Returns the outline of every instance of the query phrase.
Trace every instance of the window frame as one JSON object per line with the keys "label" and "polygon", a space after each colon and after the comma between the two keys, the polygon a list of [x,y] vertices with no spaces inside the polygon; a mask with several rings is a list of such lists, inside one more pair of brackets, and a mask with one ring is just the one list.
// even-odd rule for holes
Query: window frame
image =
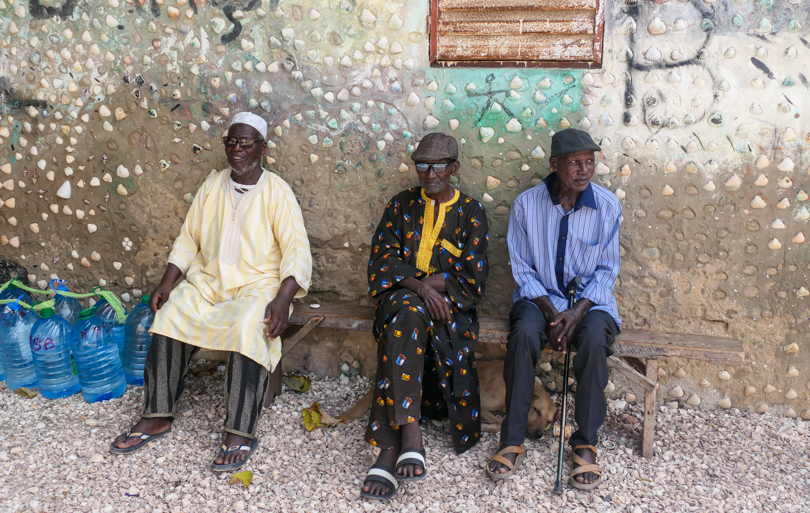
{"label": "window frame", "polygon": [[607,0],[597,0],[594,31],[593,59],[588,61],[574,60],[569,61],[555,60],[439,60],[437,55],[438,41],[439,0],[429,0],[430,6],[427,25],[429,33],[429,61],[431,67],[446,68],[482,67],[487,68],[559,68],[582,69],[601,69],[603,59],[604,19],[604,11]]}

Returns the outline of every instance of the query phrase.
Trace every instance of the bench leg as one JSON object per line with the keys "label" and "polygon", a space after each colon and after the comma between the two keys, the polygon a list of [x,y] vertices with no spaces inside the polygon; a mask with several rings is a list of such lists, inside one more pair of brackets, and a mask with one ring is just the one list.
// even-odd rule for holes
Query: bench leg
{"label": "bench leg", "polygon": [[[642,453],[644,458],[653,458],[653,451],[655,428],[655,419],[656,397],[657,387],[651,390],[645,390],[644,411],[643,436],[643,446]],[[657,360],[653,359],[648,359],[646,363],[646,375],[648,379],[657,383]]]}
{"label": "bench leg", "polygon": [[280,359],[275,369],[270,375],[264,398],[263,405],[265,408],[272,404],[276,396],[281,395],[282,385],[281,376],[282,378],[282,363]]}

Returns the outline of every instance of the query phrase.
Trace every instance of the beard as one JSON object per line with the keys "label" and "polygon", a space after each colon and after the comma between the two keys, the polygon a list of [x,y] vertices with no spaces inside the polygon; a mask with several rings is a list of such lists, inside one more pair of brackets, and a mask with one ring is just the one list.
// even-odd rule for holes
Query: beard
{"label": "beard", "polygon": [[239,176],[239,177],[247,175],[254,171],[258,167],[260,166],[260,161],[256,160],[255,162],[249,162],[244,165],[240,170],[231,165],[231,171],[232,175]]}

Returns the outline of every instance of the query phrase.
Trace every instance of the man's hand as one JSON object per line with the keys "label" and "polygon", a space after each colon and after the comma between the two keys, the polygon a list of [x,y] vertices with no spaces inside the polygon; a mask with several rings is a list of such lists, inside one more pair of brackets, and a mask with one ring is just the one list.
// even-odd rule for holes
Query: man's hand
{"label": "man's hand", "polygon": [[593,305],[592,301],[585,299],[581,299],[574,307],[559,314],[556,319],[549,324],[548,333],[549,343],[553,349],[564,354],[568,352],[568,348],[576,330],[584,317]]}
{"label": "man's hand", "polygon": [[152,293],[150,299],[149,306],[151,311],[155,313],[166,303],[173,289],[175,283],[182,274],[181,270],[176,265],[169,263],[160,283]]}
{"label": "man's hand", "polygon": [[444,323],[449,323],[453,321],[453,317],[448,304],[442,294],[429,285],[424,284],[415,291],[424,303],[432,320]]}
{"label": "man's hand", "polygon": [[266,325],[265,334],[268,340],[272,340],[281,335],[288,326],[289,318],[289,311],[290,301],[284,299],[277,296],[267,304],[263,321]]}
{"label": "man's hand", "polygon": [[547,295],[532,299],[532,300],[538,307],[543,315],[547,325],[551,324],[559,315],[559,313],[550,300]]}
{"label": "man's hand", "polygon": [[265,329],[265,334],[268,340],[273,340],[278,337],[284,332],[288,325],[289,319],[289,308],[292,300],[300,288],[297,282],[293,276],[287,276],[281,283],[275,298],[267,304],[263,321],[267,325]]}
{"label": "man's hand", "polygon": [[430,276],[422,280],[422,283],[429,286],[434,289],[438,292],[442,293],[446,292],[446,281],[444,277],[443,273],[438,273]]}
{"label": "man's hand", "polygon": [[151,294],[149,305],[151,311],[155,313],[166,303],[173,288],[173,283],[167,283],[161,282]]}

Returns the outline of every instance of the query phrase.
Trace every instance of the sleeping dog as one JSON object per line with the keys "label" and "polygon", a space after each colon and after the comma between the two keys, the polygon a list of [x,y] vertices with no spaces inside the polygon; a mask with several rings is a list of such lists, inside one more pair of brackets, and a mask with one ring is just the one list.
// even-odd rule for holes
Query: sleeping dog
{"label": "sleeping dog", "polygon": [[[494,414],[505,414],[506,410],[505,399],[506,386],[503,377],[504,361],[478,361],[476,365],[480,387],[482,430],[485,432],[496,433],[500,431],[502,422]],[[542,385],[540,380],[536,377],[532,403],[529,413],[526,434],[528,438],[533,439],[539,438],[553,424],[557,416],[557,408]],[[346,422],[360,418],[368,412],[373,400],[374,389],[372,387],[352,408],[342,415],[335,417],[339,420]]]}

